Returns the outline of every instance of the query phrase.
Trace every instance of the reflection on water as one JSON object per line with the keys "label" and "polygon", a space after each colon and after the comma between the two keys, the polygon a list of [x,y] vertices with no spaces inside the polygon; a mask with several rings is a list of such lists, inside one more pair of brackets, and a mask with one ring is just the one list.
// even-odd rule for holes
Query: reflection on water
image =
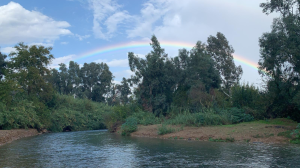
{"label": "reflection on water", "polygon": [[34,137],[25,138],[0,147],[0,167],[115,167],[189,167],[200,167],[204,166],[211,167],[295,167],[300,165],[300,146],[294,145],[276,145],[254,144],[221,143],[207,142],[187,141],[124,137],[108,133],[105,131],[85,131],[81,132],[74,132],[46,134]]}

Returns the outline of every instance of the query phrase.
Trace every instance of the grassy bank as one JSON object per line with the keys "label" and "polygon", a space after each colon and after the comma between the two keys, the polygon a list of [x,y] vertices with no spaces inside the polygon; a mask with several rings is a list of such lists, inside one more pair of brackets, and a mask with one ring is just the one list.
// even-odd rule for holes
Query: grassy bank
{"label": "grassy bank", "polygon": [[284,143],[297,142],[297,138],[291,134],[295,129],[297,127],[297,123],[289,119],[285,119],[279,118],[280,119],[265,120],[249,122],[243,122],[238,124],[224,125],[213,126],[195,127],[187,126],[183,127],[178,125],[167,125],[167,129],[168,128],[174,131],[167,132],[167,134],[159,135],[160,130],[162,126],[161,124],[153,125],[146,126],[140,125],[136,131],[131,134],[131,136],[156,138],[177,140],[181,139],[186,140],[207,141],[218,142],[239,142],[266,143]]}

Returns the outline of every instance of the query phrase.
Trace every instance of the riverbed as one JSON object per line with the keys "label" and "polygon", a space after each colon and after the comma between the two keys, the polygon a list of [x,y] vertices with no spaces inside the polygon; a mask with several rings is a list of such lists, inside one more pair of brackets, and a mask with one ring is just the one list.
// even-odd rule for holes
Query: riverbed
{"label": "riverbed", "polygon": [[242,143],[203,142],[195,141],[177,140],[131,137],[123,137],[119,135],[109,133],[105,130],[99,131],[88,131],[57,133],[45,134],[37,136],[20,139],[0,147],[0,167],[114,167],[200,167],[204,166],[215,167],[294,167],[300,165],[300,145],[282,144]]}

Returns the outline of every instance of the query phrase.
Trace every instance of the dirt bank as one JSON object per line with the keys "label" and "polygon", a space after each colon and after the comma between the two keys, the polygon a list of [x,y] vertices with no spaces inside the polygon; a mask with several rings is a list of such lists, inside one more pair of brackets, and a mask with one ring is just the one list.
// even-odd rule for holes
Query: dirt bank
{"label": "dirt bank", "polygon": [[12,130],[0,130],[0,146],[18,139],[26,137],[34,136],[39,134],[39,132],[35,129],[14,129]]}
{"label": "dirt bank", "polygon": [[[163,135],[158,135],[157,127],[160,125],[139,126],[137,131],[131,134],[131,136],[140,137],[146,137],[168,139],[183,139],[187,140],[216,141],[233,141],[237,142],[270,143],[288,143],[290,139],[287,137],[290,135],[290,131],[296,128],[297,123],[286,121],[288,122],[281,125],[275,124],[266,124],[258,122],[243,123],[234,125],[215,126],[203,127],[184,127],[182,131],[181,126],[169,126],[171,127],[178,131],[178,132],[171,133]],[[288,136],[281,136],[284,132]]]}

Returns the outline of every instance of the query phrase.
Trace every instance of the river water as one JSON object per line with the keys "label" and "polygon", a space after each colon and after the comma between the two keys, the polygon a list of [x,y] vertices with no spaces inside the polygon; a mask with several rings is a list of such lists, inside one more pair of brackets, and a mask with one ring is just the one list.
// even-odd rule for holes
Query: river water
{"label": "river water", "polygon": [[253,167],[257,168],[262,167],[300,167],[300,145],[276,145],[237,143],[204,142],[177,140],[168,140],[144,138],[126,137],[108,133],[107,131],[83,131],[81,132],[73,132],[45,134],[33,137],[25,138],[18,140],[0,147],[0,167],[110,167],[115,168],[119,167],[123,168],[128,167],[232,167]]}

